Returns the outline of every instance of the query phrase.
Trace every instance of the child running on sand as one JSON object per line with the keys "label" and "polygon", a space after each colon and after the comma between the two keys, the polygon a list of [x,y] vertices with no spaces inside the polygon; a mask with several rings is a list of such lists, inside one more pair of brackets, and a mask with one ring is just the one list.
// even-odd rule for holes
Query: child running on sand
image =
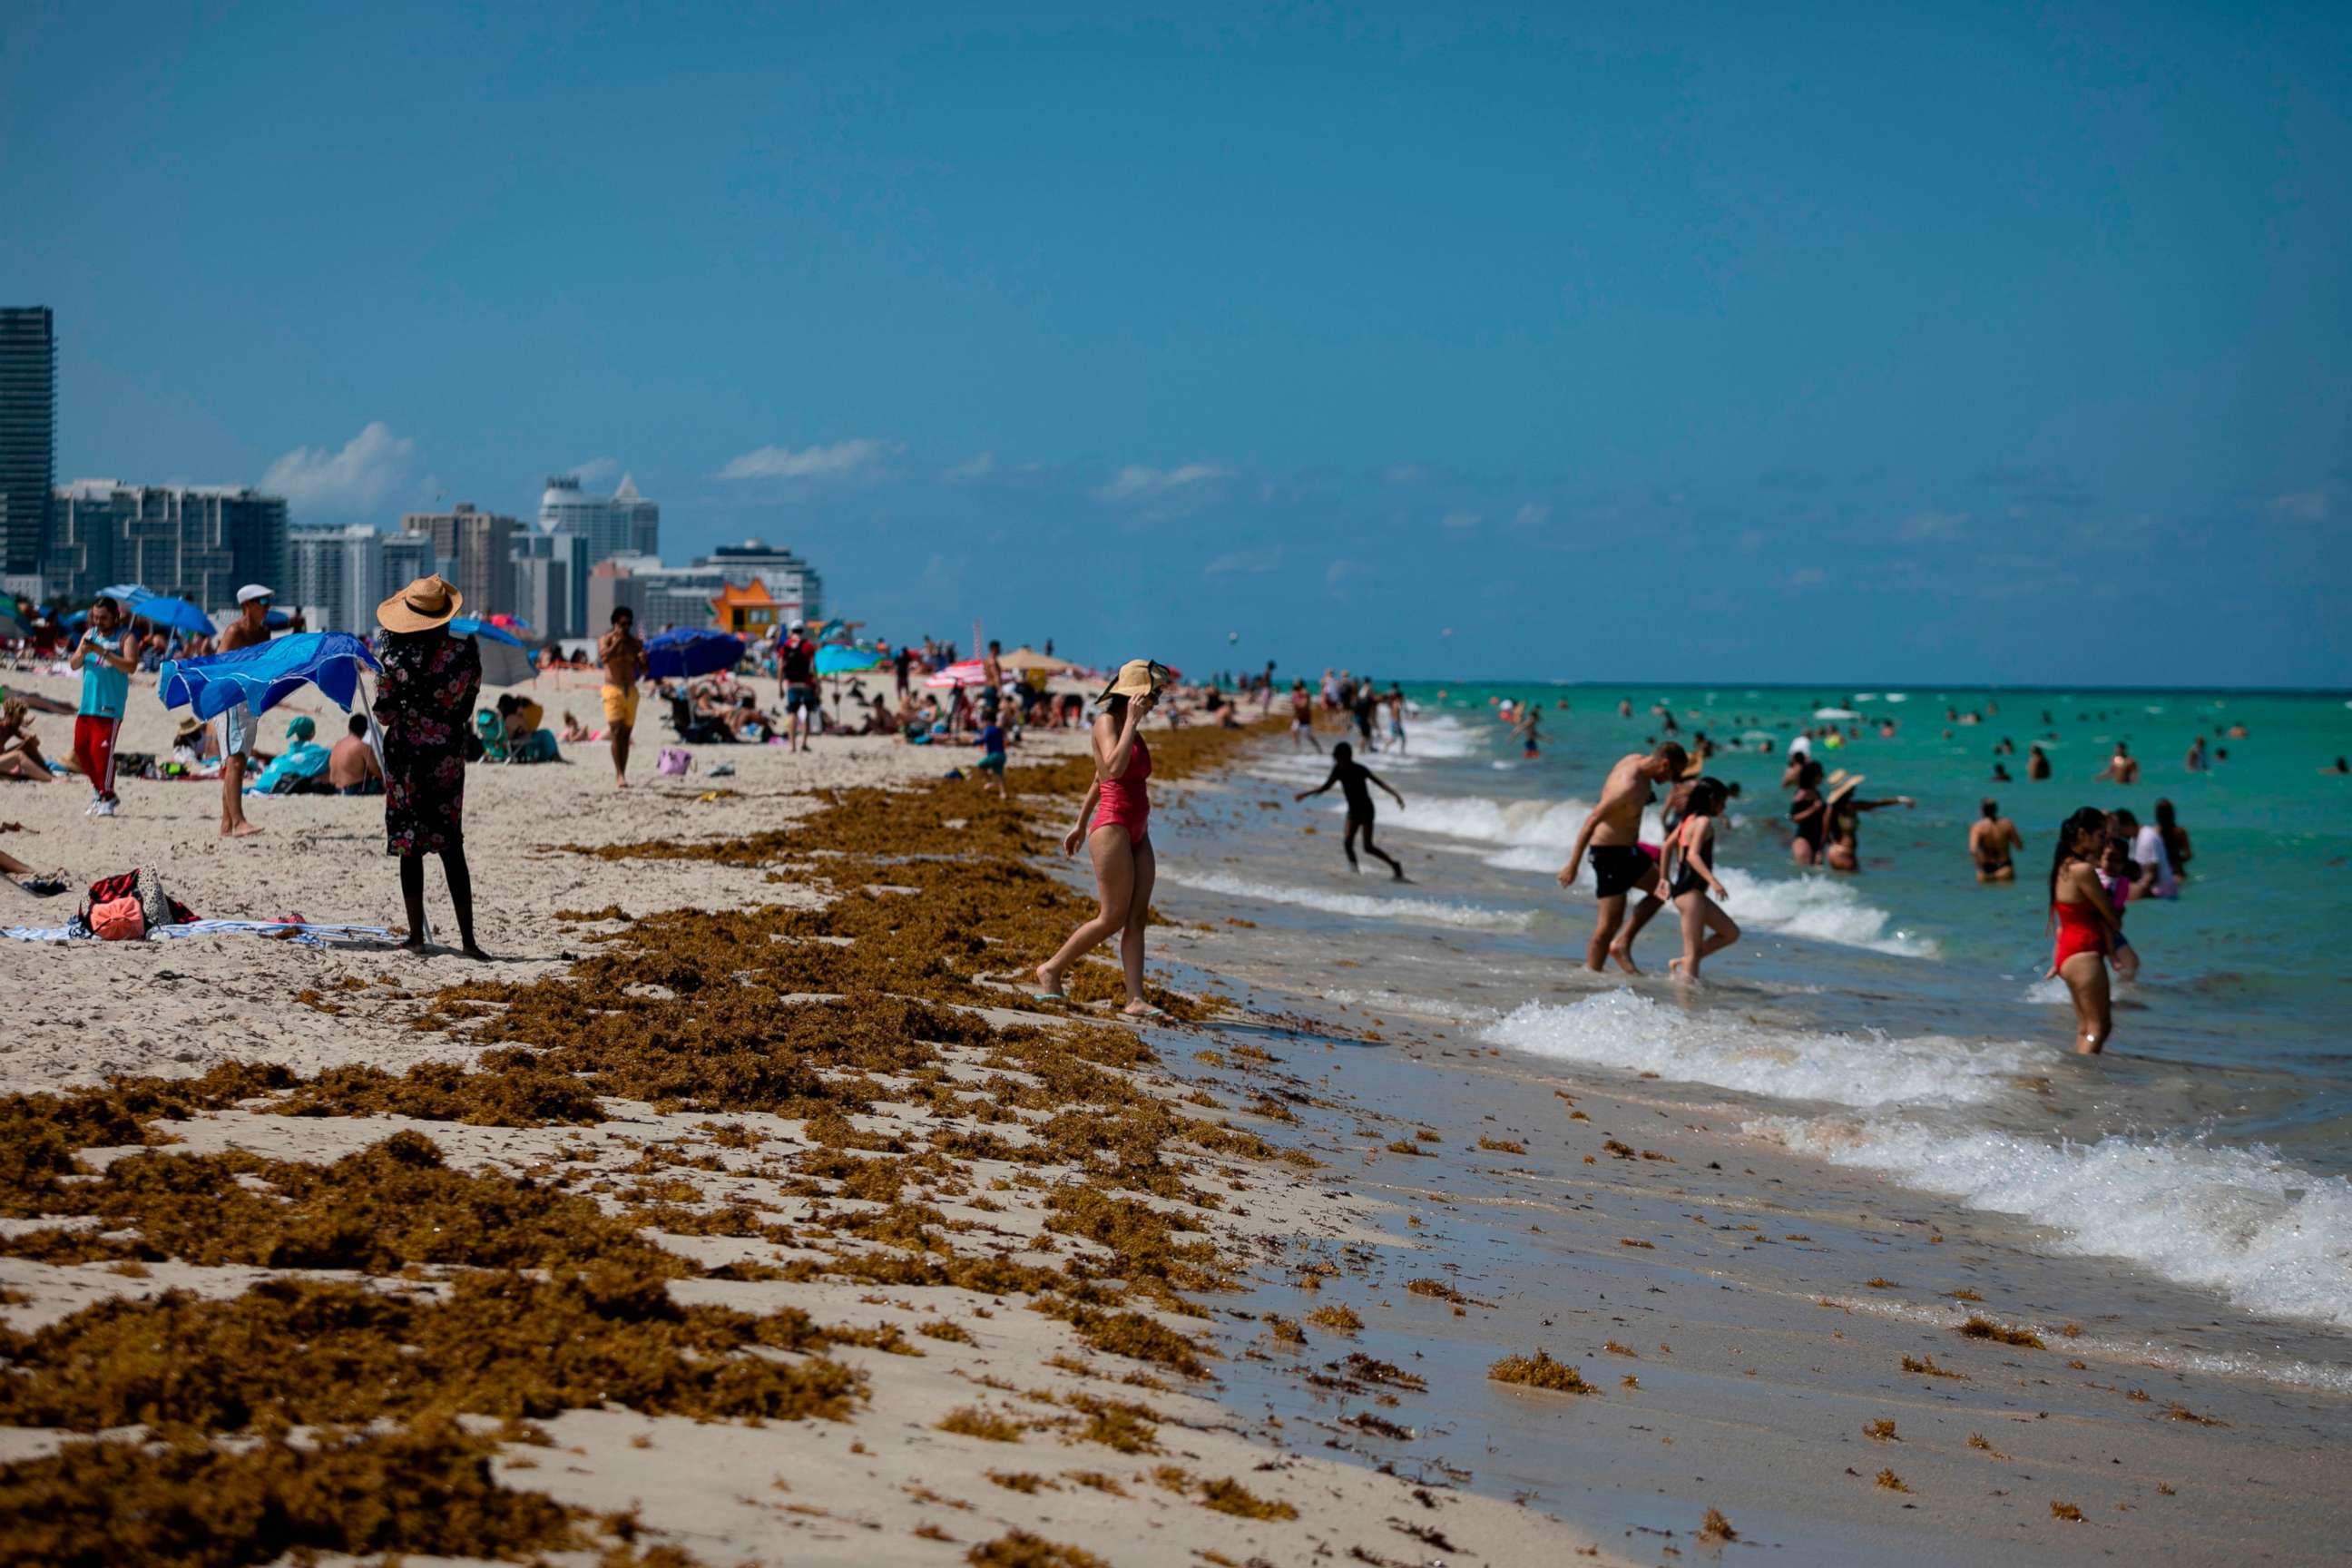
{"label": "child running on sand", "polygon": [[1007,760],[1005,731],[993,718],[982,728],[975,743],[984,753],[975,767],[975,773],[992,787],[1000,799],[1009,798],[1003,778]]}
{"label": "child running on sand", "polygon": [[1347,805],[1347,822],[1342,847],[1352,870],[1361,871],[1355,847],[1360,831],[1364,851],[1389,865],[1396,881],[1408,881],[1398,860],[1375,847],[1372,837],[1375,811],[1368,784],[1375,784],[1393,797],[1402,809],[1405,804],[1400,795],[1366,768],[1353,760],[1353,747],[1345,741],[1333,745],[1333,769],[1322,786],[1296,794],[1297,802],[1328,792],[1335,783],[1341,786]]}
{"label": "child running on sand", "polygon": [[1727,786],[1714,777],[1703,777],[1690,792],[1685,811],[1664,847],[1670,897],[1680,913],[1685,953],[1669,963],[1669,971],[1689,980],[1698,978],[1702,960],[1737,942],[1741,931],[1719,905],[1730,896],[1711,864],[1717,825],[1728,802]]}

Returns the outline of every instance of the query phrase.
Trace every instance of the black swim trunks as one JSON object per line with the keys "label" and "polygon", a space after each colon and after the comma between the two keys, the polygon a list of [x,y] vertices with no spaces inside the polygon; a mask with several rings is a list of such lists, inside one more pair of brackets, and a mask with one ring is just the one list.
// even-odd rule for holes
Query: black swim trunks
{"label": "black swim trunks", "polygon": [[1653,864],[1648,855],[1638,846],[1592,846],[1590,850],[1597,898],[1610,898],[1625,894],[1648,872]]}

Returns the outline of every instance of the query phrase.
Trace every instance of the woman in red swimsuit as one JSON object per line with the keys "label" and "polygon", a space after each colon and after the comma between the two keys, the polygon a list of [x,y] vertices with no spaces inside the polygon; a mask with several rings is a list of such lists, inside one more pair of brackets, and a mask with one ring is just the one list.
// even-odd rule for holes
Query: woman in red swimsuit
{"label": "woman in red swimsuit", "polygon": [[1097,879],[1099,914],[1079,926],[1053,957],[1036,968],[1037,1001],[1066,1001],[1062,980],[1069,967],[1115,933],[1121,934],[1121,956],[1129,1001],[1122,1012],[1129,1017],[1164,1016],[1146,997],[1143,968],[1146,931],[1157,862],[1149,835],[1150,750],[1140,735],[1141,724],[1173,672],[1150,660],[1129,660],[1099,697],[1103,708],[1091,727],[1097,777],[1065,842],[1066,852],[1075,854],[1082,841],[1088,847]]}
{"label": "woman in red swimsuit", "polygon": [[2056,931],[2052,971],[2067,984],[2077,1017],[2076,1047],[2078,1054],[2100,1053],[2113,1028],[2107,963],[2118,921],[2098,874],[2098,863],[2107,833],[2107,816],[2098,809],[2085,806],[2068,818],[2058,834],[2050,881],[2050,919]]}

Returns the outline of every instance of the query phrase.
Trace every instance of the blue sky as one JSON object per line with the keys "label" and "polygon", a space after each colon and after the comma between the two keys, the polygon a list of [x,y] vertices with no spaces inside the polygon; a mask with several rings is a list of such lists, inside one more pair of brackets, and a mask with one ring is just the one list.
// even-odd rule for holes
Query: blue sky
{"label": "blue sky", "polygon": [[668,555],[755,533],[801,550],[824,570],[835,607],[894,636],[989,630],[1095,656],[1367,668],[1384,677],[2352,684],[2352,6],[1810,7],[1797,19],[1752,8],[1389,7],[142,5],[24,5],[0,37],[0,300],[58,309],[61,475],[276,483],[307,522],[390,519],[440,496],[530,514],[544,473],[633,474],[664,507]]}

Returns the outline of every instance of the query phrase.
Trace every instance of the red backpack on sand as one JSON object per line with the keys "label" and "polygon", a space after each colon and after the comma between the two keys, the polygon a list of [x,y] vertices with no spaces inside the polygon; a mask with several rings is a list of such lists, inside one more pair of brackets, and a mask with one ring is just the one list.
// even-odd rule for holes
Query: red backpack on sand
{"label": "red backpack on sand", "polygon": [[150,868],[136,868],[91,882],[79,910],[79,922],[107,941],[134,939],[161,925],[194,922],[197,914],[165,893],[157,872]]}

